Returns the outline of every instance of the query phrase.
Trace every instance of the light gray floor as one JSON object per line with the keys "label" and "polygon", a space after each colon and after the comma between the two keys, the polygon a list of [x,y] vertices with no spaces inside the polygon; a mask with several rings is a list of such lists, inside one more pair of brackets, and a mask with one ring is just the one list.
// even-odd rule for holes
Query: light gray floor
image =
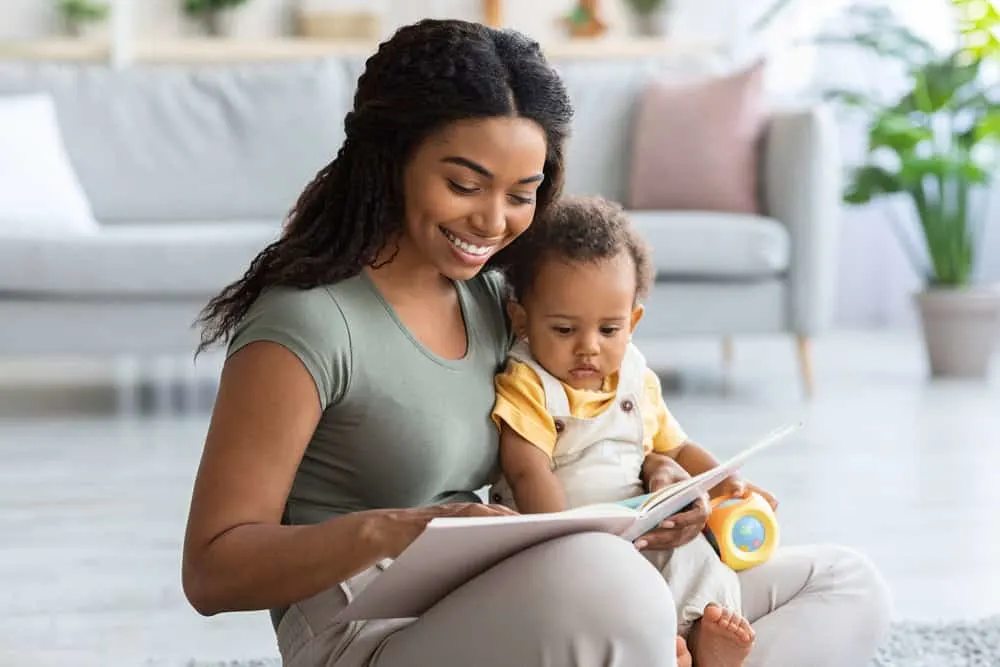
{"label": "light gray floor", "polygon": [[[817,397],[809,404],[800,397],[793,345],[781,339],[737,341],[730,394],[719,393],[719,348],[714,342],[678,342],[644,346],[651,361],[683,370],[678,384],[668,386],[668,402],[691,436],[725,456],[781,421],[804,418],[809,426],[804,436],[748,466],[747,475],[779,494],[785,542],[837,541],[864,549],[882,568],[894,591],[899,619],[971,618],[1000,611],[1000,372],[991,383],[927,383],[919,340],[909,335],[838,334],[816,343]],[[190,658],[223,660],[274,655],[273,641],[264,614],[243,614],[204,619],[188,609],[179,588],[179,552],[188,496],[207,419],[205,413],[113,416],[104,409],[113,396],[106,391],[54,390],[67,371],[7,364],[0,371],[0,481],[0,665],[102,665],[182,665]],[[46,380],[32,390],[20,381],[25,375]]]}

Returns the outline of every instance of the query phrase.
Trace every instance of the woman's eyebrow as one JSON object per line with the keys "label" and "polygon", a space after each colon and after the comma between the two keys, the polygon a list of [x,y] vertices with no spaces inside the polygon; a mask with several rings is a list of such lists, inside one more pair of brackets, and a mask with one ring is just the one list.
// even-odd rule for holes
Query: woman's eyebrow
{"label": "woman's eyebrow", "polygon": [[[445,156],[441,161],[447,163],[459,165],[476,172],[485,177],[490,179],[494,178],[494,174],[485,167],[467,158],[459,156]],[[545,175],[540,173],[519,180],[518,184],[525,184],[542,181]]]}

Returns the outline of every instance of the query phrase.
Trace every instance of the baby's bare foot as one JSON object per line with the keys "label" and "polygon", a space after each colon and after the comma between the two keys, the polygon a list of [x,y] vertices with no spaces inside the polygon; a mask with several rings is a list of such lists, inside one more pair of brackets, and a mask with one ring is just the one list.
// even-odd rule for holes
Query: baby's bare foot
{"label": "baby's bare foot", "polygon": [[748,656],[753,645],[754,633],[748,621],[737,614],[714,604],[710,604],[705,608],[703,617],[693,625],[689,638],[694,665],[698,667],[741,667]]}
{"label": "baby's bare foot", "polygon": [[676,640],[676,657],[677,667],[692,667],[692,658],[691,654],[688,650],[685,640],[681,637],[677,635]]}

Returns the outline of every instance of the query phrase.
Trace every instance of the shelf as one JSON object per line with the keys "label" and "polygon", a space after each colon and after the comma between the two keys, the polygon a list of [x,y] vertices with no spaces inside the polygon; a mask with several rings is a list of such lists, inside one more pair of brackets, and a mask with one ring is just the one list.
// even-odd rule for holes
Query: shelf
{"label": "shelf", "polygon": [[[128,61],[140,63],[178,63],[294,60],[328,57],[366,57],[375,51],[377,42],[361,41],[284,38],[255,40],[239,38],[184,38],[177,39],[145,40],[129,49]],[[597,59],[710,54],[715,45],[710,42],[642,39],[600,38],[564,40],[543,45],[547,55],[554,59]],[[16,41],[0,42],[0,60],[34,60],[107,62],[112,57],[109,41],[76,39]]]}

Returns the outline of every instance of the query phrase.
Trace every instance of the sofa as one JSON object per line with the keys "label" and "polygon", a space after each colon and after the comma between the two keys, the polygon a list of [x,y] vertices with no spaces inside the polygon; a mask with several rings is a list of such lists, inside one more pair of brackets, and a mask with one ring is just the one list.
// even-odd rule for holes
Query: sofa
{"label": "sofa", "polygon": [[[42,92],[52,101],[68,161],[97,223],[93,230],[38,233],[24,227],[5,230],[0,210],[0,357],[67,355],[95,357],[174,355],[190,357],[199,337],[192,323],[210,296],[240,275],[258,250],[279,234],[281,223],[301,188],[336,151],[343,137],[342,123],[365,59],[361,55],[266,63],[138,64],[120,69],[96,63],[0,61],[0,96]],[[839,186],[829,118],[822,108],[772,110],[759,150],[761,215],[685,210],[633,211],[634,220],[653,245],[657,276],[638,335],[640,339],[688,336],[788,335],[798,341],[806,389],[811,388],[807,342],[826,325],[831,310]],[[671,68],[654,55],[612,59],[556,60],[577,109],[568,152],[567,192],[602,195],[626,203],[636,101],[642,87]]]}

